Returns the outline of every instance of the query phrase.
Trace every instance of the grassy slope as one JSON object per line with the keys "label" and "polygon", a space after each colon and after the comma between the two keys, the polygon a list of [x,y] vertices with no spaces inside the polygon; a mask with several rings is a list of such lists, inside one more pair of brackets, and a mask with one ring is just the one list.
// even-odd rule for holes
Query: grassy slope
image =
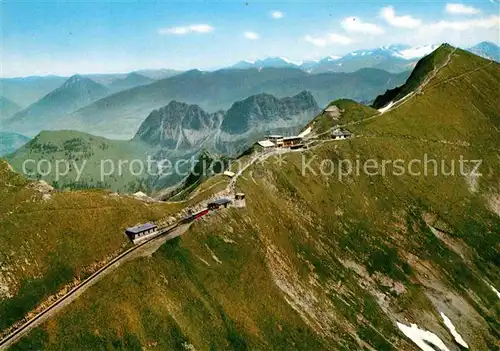
{"label": "grassy slope", "polygon": [[[198,349],[366,349],[368,344],[378,350],[416,350],[415,346],[396,329],[395,320],[415,323],[436,333],[450,346],[454,343],[437,313],[444,310],[473,350],[493,349],[500,336],[500,302],[485,281],[500,287],[499,261],[500,217],[492,211],[491,199],[500,194],[500,164],[497,157],[499,104],[491,103],[498,95],[490,88],[500,81],[498,64],[424,92],[397,109],[356,127],[363,136],[349,141],[327,143],[305,154],[335,161],[346,159],[403,159],[422,158],[423,154],[450,161],[461,157],[484,160],[482,169],[488,170],[475,187],[463,176],[352,176],[339,181],[337,173],[327,176],[301,175],[302,154],[288,154],[284,167],[274,163],[250,167],[237,185],[247,196],[247,209],[233,209],[216,214],[198,223],[181,239],[168,243],[150,258],[130,263],[96,285],[62,313],[36,330],[18,345],[20,350],[36,346],[57,350],[87,347],[91,349],[129,349],[143,347],[166,349],[180,348],[183,343],[191,343]],[[436,82],[479,65],[477,59],[458,51],[450,66],[436,77]],[[431,232],[424,220],[445,232],[443,242]]]}
{"label": "grassy slope", "polygon": [[411,92],[415,91],[425,80],[433,70],[433,69],[446,61],[447,57],[454,49],[453,47],[447,44],[442,44],[439,49],[419,60],[417,64],[405,83],[401,86],[388,90],[383,94],[377,97],[372,106],[377,109],[383,107],[392,101],[396,101],[402,98]]}
{"label": "grassy slope", "polygon": [[[414,96],[403,105],[402,111],[396,110],[385,115],[379,120],[372,120],[369,129],[370,133],[382,136],[404,136],[410,138],[433,140],[447,140],[455,142],[466,142],[479,151],[483,147],[500,149],[500,139],[498,135],[498,129],[500,125],[500,115],[498,111],[500,100],[497,90],[500,74],[499,63],[493,63],[488,66],[488,61],[477,57],[463,50],[457,50],[452,59],[452,63],[441,70],[432,82],[428,84],[421,95]],[[483,69],[465,75],[455,80],[446,81],[451,78],[486,65]]]}
{"label": "grassy slope", "polygon": [[6,299],[3,293],[0,297],[0,312],[2,316],[0,325],[2,329],[20,318],[42,300],[76,277],[83,277],[95,269],[94,265],[130,245],[123,231],[126,227],[146,221],[157,220],[178,209],[181,205],[150,205],[131,198],[113,196],[108,192],[98,191],[54,192],[49,200],[42,199],[43,194],[32,188],[33,184],[17,174],[10,171],[4,161],[0,161],[0,183],[5,185],[0,190],[0,220],[1,224],[0,257],[2,268],[0,275],[0,282],[12,298]]}
{"label": "grassy slope", "polygon": [[[473,253],[473,259],[481,269],[472,269],[430,233],[419,216],[424,212],[436,213],[459,236],[495,235],[500,228],[500,221],[489,213],[480,198],[470,198],[453,213],[442,203],[442,194],[450,192],[456,194],[449,201],[459,201],[468,191],[463,179],[423,181],[414,179],[353,179],[344,185],[334,178],[304,179],[296,168],[300,161],[291,159],[286,169],[257,167],[253,169],[258,186],[250,179],[239,184],[247,196],[248,209],[244,211],[232,210],[199,223],[178,242],[168,244],[151,258],[122,267],[115,276],[103,281],[61,315],[34,334],[49,349],[78,348],[91,340],[100,346],[126,342],[126,337],[143,345],[159,343],[159,349],[170,349],[187,340],[199,349],[239,347],[241,337],[249,349],[357,349],[353,329],[358,336],[378,349],[401,349],[411,349],[368,291],[358,286],[364,282],[338,260],[353,260],[371,272],[379,272],[407,286],[404,294],[395,296],[378,284],[377,289],[386,293],[391,307],[411,320],[432,329],[449,342],[450,338],[437,321],[436,309],[422,292],[425,285],[417,264],[408,264],[410,256],[430,265],[441,283],[476,308],[489,323],[474,314],[470,323],[464,318],[457,325],[468,342],[483,349],[492,344],[499,327],[494,321],[499,317],[498,300],[481,279],[486,277],[497,286],[500,278],[491,261]],[[336,151],[333,143],[318,150],[316,154],[334,159],[362,151],[387,154],[384,142],[367,143],[356,140]],[[277,286],[279,282],[308,308],[298,305],[315,328],[309,327],[287,303]],[[425,146],[405,141],[396,142],[392,157],[399,157]],[[312,328],[320,332],[324,327],[334,338],[326,341],[314,335]],[[455,151],[441,145],[431,151],[453,155]],[[221,264],[212,258],[208,248],[217,256]],[[489,246],[477,241],[480,251]],[[428,197],[429,189],[442,189]],[[475,335],[462,330],[469,326]],[[470,296],[480,297],[478,305]],[[408,195],[408,186],[415,190]],[[456,314],[451,315],[457,324]],[[275,190],[263,192],[263,188]]]}
{"label": "grassy slope", "polygon": [[[327,112],[323,111],[307,125],[312,127],[314,132],[319,133],[323,133],[336,126],[358,121],[378,114],[379,112],[375,109],[368,106],[362,105],[352,100],[346,99],[340,99],[332,102],[327,106],[335,106],[339,109],[340,115],[338,118],[334,118]],[[329,135],[325,135],[325,137],[329,137]]]}

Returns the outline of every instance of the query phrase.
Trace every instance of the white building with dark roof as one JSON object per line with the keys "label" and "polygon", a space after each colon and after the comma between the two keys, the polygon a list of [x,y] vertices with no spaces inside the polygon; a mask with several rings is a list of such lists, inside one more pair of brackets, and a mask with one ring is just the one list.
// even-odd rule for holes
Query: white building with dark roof
{"label": "white building with dark roof", "polygon": [[146,223],[137,226],[128,228],[125,230],[125,234],[129,237],[129,239],[135,243],[136,241],[144,239],[148,236],[157,232],[157,225],[150,223]]}
{"label": "white building with dark roof", "polygon": [[342,140],[351,138],[351,134],[349,131],[333,130],[331,134],[332,139],[337,140]]}

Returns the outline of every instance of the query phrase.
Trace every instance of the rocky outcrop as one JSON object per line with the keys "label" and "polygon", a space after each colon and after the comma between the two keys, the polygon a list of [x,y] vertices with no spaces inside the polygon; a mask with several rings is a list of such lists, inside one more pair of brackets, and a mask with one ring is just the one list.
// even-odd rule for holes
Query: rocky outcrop
{"label": "rocky outcrop", "polygon": [[152,146],[159,146],[178,151],[190,151],[203,148],[210,149],[220,153],[233,154],[240,152],[266,134],[278,132],[285,134],[294,134],[320,111],[314,98],[310,92],[304,91],[294,96],[279,99],[269,94],[258,94],[241,101],[235,102],[227,112],[221,111],[213,113],[207,113],[200,106],[173,101],[166,106],[152,112],[141,125],[134,139],[140,140]]}
{"label": "rocky outcrop", "polygon": [[165,148],[178,150],[195,148],[201,145],[205,140],[211,136],[220,123],[221,113],[210,114],[206,112],[197,105],[190,105],[181,102],[173,101],[166,106],[152,112],[141,125],[135,137],[135,138],[145,142],[150,145],[155,146],[160,146]]}

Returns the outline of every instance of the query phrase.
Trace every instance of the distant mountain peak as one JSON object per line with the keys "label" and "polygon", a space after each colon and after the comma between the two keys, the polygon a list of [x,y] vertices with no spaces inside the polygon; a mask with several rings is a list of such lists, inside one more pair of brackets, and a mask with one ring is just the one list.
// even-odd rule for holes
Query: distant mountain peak
{"label": "distant mountain peak", "polygon": [[377,49],[393,51],[398,51],[408,49],[412,47],[410,45],[402,44],[390,44],[392,45],[381,46]]}
{"label": "distant mountain peak", "polygon": [[304,61],[294,61],[289,59],[285,57],[280,57],[282,56],[276,58],[279,59],[285,62],[296,66],[300,66],[303,62]]}
{"label": "distant mountain peak", "polygon": [[145,76],[136,72],[132,72],[128,74],[127,75],[124,79],[127,80],[138,80],[136,79],[152,81],[152,79],[148,78]]}
{"label": "distant mountain peak", "polygon": [[286,67],[291,68],[297,68],[304,62],[300,61],[293,61],[285,57],[273,56],[275,57],[266,57],[266,58],[253,61],[251,60],[243,60],[236,63],[230,68],[236,69],[259,68],[271,68],[269,67],[280,68]]}
{"label": "distant mountain peak", "polygon": [[[413,46],[405,44],[391,44],[368,49],[362,49],[353,51],[341,56],[329,55],[318,60],[298,61],[294,61],[282,56],[274,56],[256,60],[243,60],[230,67],[239,69],[256,68],[260,69],[269,68],[299,68],[309,73],[340,72],[353,72],[363,68],[369,67],[382,69],[394,73],[398,73],[410,70],[415,64],[417,60],[429,54],[438,48],[441,44],[429,44]],[[500,48],[492,42],[484,41],[468,49],[470,51],[480,56],[498,61],[500,60]]]}
{"label": "distant mountain peak", "polygon": [[341,58],[341,56],[330,55],[328,56],[327,56],[323,59],[327,61],[332,61],[337,60]]}
{"label": "distant mountain peak", "polygon": [[499,62],[500,62],[500,48],[499,46],[492,42],[487,41],[483,41],[469,48],[468,51],[469,51],[475,54],[484,58],[493,60]]}
{"label": "distant mountain peak", "polygon": [[284,121],[290,119],[302,120],[303,124],[320,110],[312,94],[308,91],[303,91],[293,96],[279,99],[270,94],[263,93],[251,96],[241,101],[235,102],[227,112],[221,126],[222,131],[229,134],[243,134],[251,130],[261,128],[266,125],[271,125],[281,120]]}
{"label": "distant mountain peak", "polygon": [[414,47],[409,47],[405,49],[399,50],[394,52],[394,55],[408,60],[411,59],[420,58],[431,53],[433,51],[441,45],[439,44],[432,44],[430,45],[426,45]]}
{"label": "distant mountain peak", "polygon": [[67,79],[63,84],[23,110],[10,117],[6,123],[16,125],[28,125],[32,126],[50,124],[46,121],[52,121],[65,114],[70,113],[99,99],[107,95],[110,91],[105,86],[98,83],[87,77],[76,74]]}
{"label": "distant mountain peak", "polygon": [[350,52],[342,56],[334,55],[329,55],[318,60],[298,61],[294,61],[282,56],[276,56],[255,60],[243,60],[230,67],[234,69],[262,68],[299,68],[309,73],[340,72],[353,72],[363,68],[372,67],[386,70],[390,72],[397,73],[411,69],[411,63],[415,63],[416,59],[420,58],[433,51],[439,45],[426,45],[413,47],[405,44],[393,44],[369,49],[363,49]]}
{"label": "distant mountain peak", "polygon": [[163,109],[167,109],[182,108],[186,108],[191,105],[184,102],[176,101],[177,100],[172,100],[165,106],[160,108],[160,110]]}
{"label": "distant mountain peak", "polygon": [[0,120],[3,120],[8,118],[21,110],[21,107],[13,101],[2,96],[0,96]]}
{"label": "distant mountain peak", "polygon": [[132,72],[127,74],[124,78],[120,78],[113,81],[108,87],[115,91],[119,91],[128,89],[142,85],[148,84],[153,82],[155,80],[141,74],[137,72]]}
{"label": "distant mountain peak", "polygon": [[173,100],[166,105],[167,106],[162,107],[156,111],[165,115],[174,116],[175,114],[180,115],[178,114],[186,115],[184,114],[197,115],[203,115],[207,113],[197,104],[189,104],[184,102],[180,102],[175,100]]}
{"label": "distant mountain peak", "polygon": [[78,74],[76,74],[67,79],[60,88],[69,88],[80,85],[85,84],[93,84],[101,86],[104,88],[104,86],[103,86],[89,78]]}

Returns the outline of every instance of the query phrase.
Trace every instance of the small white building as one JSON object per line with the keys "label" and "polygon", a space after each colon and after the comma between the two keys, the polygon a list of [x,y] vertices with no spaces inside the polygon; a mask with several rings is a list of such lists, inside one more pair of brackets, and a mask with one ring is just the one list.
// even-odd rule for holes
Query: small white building
{"label": "small white building", "polygon": [[333,131],[332,131],[331,135],[332,139],[337,140],[342,140],[351,138],[351,133],[348,131],[342,131],[338,129],[337,129]]}
{"label": "small white building", "polygon": [[276,145],[277,147],[281,147],[282,146],[284,137],[280,135],[270,135],[265,138],[270,141]]}
{"label": "small white building", "polygon": [[268,148],[272,148],[276,146],[274,143],[268,140],[261,140],[263,141],[258,141],[258,145],[260,145],[262,147],[267,149]]}
{"label": "small white building", "polygon": [[243,193],[236,193],[235,196],[235,207],[241,208],[246,206],[245,198],[245,194]]}
{"label": "small white building", "polygon": [[283,138],[283,147],[294,147],[302,144],[302,137],[298,136],[291,136]]}

